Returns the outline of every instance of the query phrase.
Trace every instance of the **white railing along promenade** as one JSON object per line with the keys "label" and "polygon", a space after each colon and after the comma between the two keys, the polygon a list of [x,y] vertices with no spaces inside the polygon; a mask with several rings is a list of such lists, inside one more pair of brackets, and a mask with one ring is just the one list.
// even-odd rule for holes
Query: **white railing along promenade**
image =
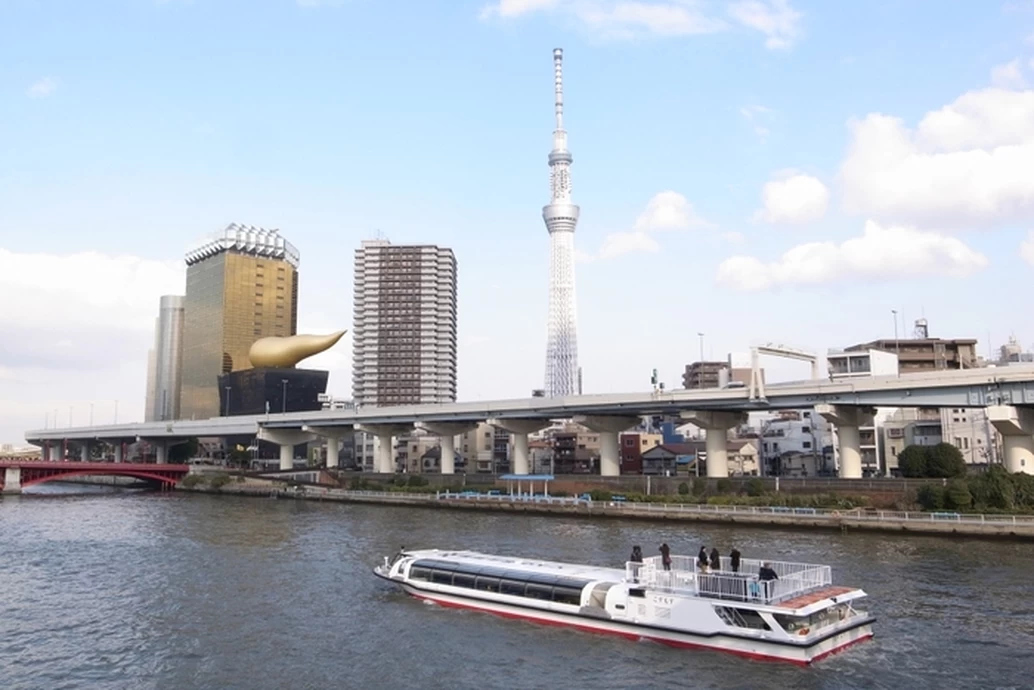
{"label": "white railing along promenade", "polygon": [[[664,570],[661,556],[647,557],[642,563],[626,562],[626,579],[658,590],[726,600],[747,601],[769,604],[777,603],[832,584],[831,567],[822,565],[752,559],[742,559],[738,571],[732,571],[730,558],[722,557],[719,570],[702,570],[693,556],[671,556],[670,570]],[[764,581],[758,576],[762,564],[766,564],[777,574],[777,579]]]}

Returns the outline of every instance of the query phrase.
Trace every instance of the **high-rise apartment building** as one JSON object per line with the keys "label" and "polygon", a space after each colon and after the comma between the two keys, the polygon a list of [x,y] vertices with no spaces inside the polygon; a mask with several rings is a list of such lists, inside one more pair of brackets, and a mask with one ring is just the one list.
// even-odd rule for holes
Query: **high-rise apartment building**
{"label": "high-rise apartment building", "polygon": [[262,337],[295,335],[297,328],[298,281],[299,254],[296,249],[279,235],[279,231],[231,224],[219,236],[186,255],[186,292],[184,302],[182,381],[180,400],[180,416],[185,419],[214,417],[220,414],[219,375],[252,367],[247,354],[253,342]]}
{"label": "high-rise apartment building", "polygon": [[457,264],[452,250],[431,245],[393,245],[385,240],[363,241],[355,253],[353,349],[353,397],[357,406],[386,406],[410,404],[455,402],[457,369]]}

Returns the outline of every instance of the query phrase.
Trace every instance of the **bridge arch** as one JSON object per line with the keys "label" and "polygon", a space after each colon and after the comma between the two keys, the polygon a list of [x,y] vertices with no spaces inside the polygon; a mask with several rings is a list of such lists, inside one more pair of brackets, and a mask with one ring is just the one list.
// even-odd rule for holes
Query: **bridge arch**
{"label": "bridge arch", "polygon": [[179,482],[185,474],[178,476],[167,476],[166,474],[136,470],[107,471],[89,470],[75,470],[55,472],[34,476],[25,470],[22,470],[22,477],[21,486],[25,488],[33,485],[40,484],[50,481],[56,481],[75,476],[122,476],[158,482],[169,487],[173,486]]}

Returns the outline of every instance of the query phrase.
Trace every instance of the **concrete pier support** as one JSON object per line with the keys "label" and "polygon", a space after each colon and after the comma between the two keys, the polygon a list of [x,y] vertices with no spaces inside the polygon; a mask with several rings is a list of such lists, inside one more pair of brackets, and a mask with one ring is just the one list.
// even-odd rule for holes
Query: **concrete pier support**
{"label": "concrete pier support", "polygon": [[88,442],[84,442],[80,447],[80,458],[79,458],[81,462],[88,462],[90,458],[89,455],[90,451],[90,447]]}
{"label": "concrete pier support", "polygon": [[705,431],[706,466],[708,478],[724,478],[729,476],[728,465],[728,430],[735,427],[746,423],[748,417],[747,413],[722,411],[690,411],[681,414],[682,419],[697,426]]}
{"label": "concrete pier support", "polygon": [[488,423],[512,434],[514,451],[511,469],[513,474],[526,475],[531,473],[529,457],[528,434],[536,432],[551,426],[550,420],[506,419],[491,419]]}
{"label": "concrete pier support", "polygon": [[455,437],[460,434],[464,434],[477,428],[477,424],[451,423],[421,423],[420,427],[430,433],[438,435],[440,440],[440,473],[451,475],[455,473]]}
{"label": "concrete pier support", "polygon": [[375,424],[367,425],[356,425],[356,430],[365,432],[375,436],[375,471],[384,474],[392,474],[396,472],[396,464],[394,450],[393,438],[407,432],[412,428],[408,425],[396,424]]}
{"label": "concrete pier support", "polygon": [[5,469],[5,476],[3,490],[3,494],[20,494],[22,490],[21,483],[21,467],[9,467]]}
{"label": "concrete pier support", "polygon": [[123,462],[123,449],[124,447],[122,442],[117,442],[114,446],[114,462],[119,463]]}
{"label": "concrete pier support", "polygon": [[854,479],[863,477],[861,456],[860,427],[874,425],[875,408],[824,404],[815,405],[815,412],[835,426],[838,439],[840,460],[838,478]]}
{"label": "concrete pier support", "polygon": [[294,465],[294,450],[295,446],[314,440],[313,434],[298,430],[286,429],[273,429],[260,427],[257,435],[260,440],[267,441],[279,445],[279,458],[280,462],[279,469],[283,471],[293,470]]}
{"label": "concrete pier support", "polygon": [[326,446],[326,467],[329,469],[337,468],[339,464],[340,445],[343,440],[355,434],[353,426],[344,426],[324,427],[305,425],[301,428],[305,432],[324,438]]}
{"label": "concrete pier support", "polygon": [[1034,409],[1005,405],[986,407],[987,418],[1002,436],[1005,469],[1011,473],[1023,472],[1029,474],[1034,474]]}
{"label": "concrete pier support", "polygon": [[600,434],[600,476],[620,476],[620,456],[619,433],[641,423],[641,418],[634,416],[613,416],[581,415],[575,417],[573,421],[586,427],[591,430]]}
{"label": "concrete pier support", "polygon": [[54,461],[58,460],[57,453],[55,447],[49,443],[46,443],[41,450],[41,457],[46,461]]}
{"label": "concrete pier support", "polygon": [[168,462],[168,442],[163,440],[153,442],[155,453],[156,463],[160,464],[164,464]]}

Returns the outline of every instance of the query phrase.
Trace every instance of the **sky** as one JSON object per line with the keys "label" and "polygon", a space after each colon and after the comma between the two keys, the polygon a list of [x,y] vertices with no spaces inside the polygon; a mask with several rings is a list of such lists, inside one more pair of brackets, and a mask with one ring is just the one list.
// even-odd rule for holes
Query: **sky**
{"label": "sky", "polygon": [[[0,0],[0,443],[22,444],[26,429],[142,420],[147,358],[160,296],[184,291],[183,254],[232,222],[278,229],[301,252],[299,332],[320,333],[351,327],[353,252],[364,238],[438,244],[455,250],[459,268],[459,399],[524,398],[544,383],[549,248],[540,208],[549,201],[548,155],[553,127],[552,49],[564,48],[565,122],[573,155],[573,198],[582,209],[576,235],[579,354],[585,393],[648,391],[653,368],[669,389],[679,387],[685,364],[772,342],[814,352],[911,332],[915,318],[926,317],[934,337],[976,337],[984,355],[1011,336],[1034,343],[1034,329],[1023,305],[1034,270],[1034,0],[975,2],[935,0],[439,0]],[[329,393],[351,395],[349,337],[302,365],[331,370]],[[766,358],[770,379],[807,378],[807,364]]]}

